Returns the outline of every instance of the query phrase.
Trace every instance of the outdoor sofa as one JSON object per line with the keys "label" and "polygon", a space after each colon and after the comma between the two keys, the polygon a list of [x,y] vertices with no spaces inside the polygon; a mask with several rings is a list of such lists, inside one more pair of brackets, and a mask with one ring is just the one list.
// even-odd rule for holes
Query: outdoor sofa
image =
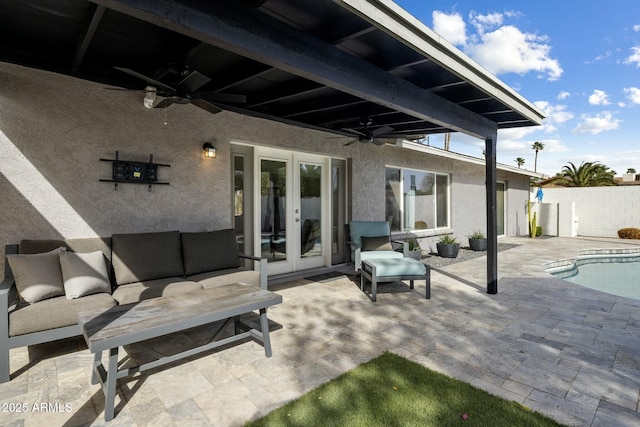
{"label": "outdoor sofa", "polygon": [[[0,383],[10,381],[9,349],[16,348],[82,335],[77,316],[79,312],[100,309],[106,310],[117,305],[134,303],[152,298],[217,287],[240,282],[267,290],[267,260],[238,253],[234,229],[209,232],[183,233],[176,231],[128,234],[115,234],[108,238],[95,238],[56,240],[24,240],[18,244],[6,245],[5,277],[0,286]],[[259,264],[259,268],[254,271],[254,264]]]}

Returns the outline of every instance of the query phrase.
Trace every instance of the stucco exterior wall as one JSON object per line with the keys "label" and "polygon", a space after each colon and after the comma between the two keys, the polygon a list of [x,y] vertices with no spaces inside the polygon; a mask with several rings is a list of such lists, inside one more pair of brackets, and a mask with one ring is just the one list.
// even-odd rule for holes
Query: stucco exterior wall
{"label": "stucco exterior wall", "polygon": [[[231,227],[230,162],[231,144],[238,142],[316,153],[351,160],[351,209],[353,219],[378,220],[385,216],[385,164],[452,174],[451,187],[451,223],[454,233],[462,239],[473,229],[485,227],[484,167],[395,147],[356,143],[347,147],[342,146],[349,139],[336,139],[334,135],[226,112],[213,115],[191,105],[175,105],[165,109],[145,109],[142,104],[143,92],[110,89],[101,84],[0,62],[0,256],[4,257],[4,245],[25,239],[106,236],[117,233],[171,230],[194,231]],[[120,184],[117,192],[112,183],[98,182],[102,178],[111,178],[111,162],[101,162],[99,158],[113,158],[117,149],[121,159],[147,162],[151,153],[155,162],[172,165],[159,170],[159,181],[169,181],[169,186],[154,185],[151,192],[143,184]],[[509,174],[498,177],[509,181],[508,209],[512,208],[528,178],[522,175]],[[218,156],[213,160],[202,159],[202,144],[211,140],[216,147]],[[508,219],[508,234],[517,234],[516,222]],[[5,273],[0,262],[0,275]]]}
{"label": "stucco exterior wall", "polygon": [[550,188],[544,189],[543,203],[551,203],[574,202],[578,224],[577,231],[579,236],[606,237],[617,237],[617,231],[622,228],[629,227],[635,227],[640,228],[640,186],[615,186],[609,187],[561,188]]}

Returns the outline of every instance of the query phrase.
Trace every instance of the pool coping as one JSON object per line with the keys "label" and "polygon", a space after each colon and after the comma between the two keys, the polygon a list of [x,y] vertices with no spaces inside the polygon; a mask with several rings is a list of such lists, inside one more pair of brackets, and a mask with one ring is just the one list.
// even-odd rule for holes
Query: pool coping
{"label": "pool coping", "polygon": [[602,249],[590,249],[578,250],[579,254],[577,257],[569,258],[548,262],[543,265],[544,271],[559,278],[566,278],[577,274],[577,268],[581,265],[589,263],[630,262],[635,262],[640,261],[640,249],[636,248],[606,248]]}

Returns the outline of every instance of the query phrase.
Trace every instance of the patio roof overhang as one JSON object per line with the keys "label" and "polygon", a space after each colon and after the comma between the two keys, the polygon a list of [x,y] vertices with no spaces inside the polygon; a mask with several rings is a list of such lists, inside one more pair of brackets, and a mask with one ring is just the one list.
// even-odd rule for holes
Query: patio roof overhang
{"label": "patio roof overhang", "polygon": [[148,82],[114,67],[122,67],[150,77],[160,85],[175,86],[185,68],[206,76],[195,86],[198,91],[242,95],[247,102],[192,102],[210,111],[220,108],[303,127],[352,136],[351,130],[366,132],[364,123],[370,119],[369,131],[388,126],[385,137],[398,138],[450,132],[462,132],[485,140],[487,173],[487,233],[490,237],[488,263],[488,292],[497,293],[497,270],[495,232],[495,154],[498,129],[539,125],[544,117],[537,108],[390,0],[219,0],[210,2],[155,0],[0,0],[0,60],[70,75],[119,87],[143,91]]}

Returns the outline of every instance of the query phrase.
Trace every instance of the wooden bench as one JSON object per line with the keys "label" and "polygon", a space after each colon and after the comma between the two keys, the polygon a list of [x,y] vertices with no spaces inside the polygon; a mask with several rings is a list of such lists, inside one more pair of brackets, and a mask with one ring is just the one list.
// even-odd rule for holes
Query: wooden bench
{"label": "wooden bench", "polygon": [[[235,283],[214,288],[184,293],[179,295],[155,298],[133,304],[121,305],[105,311],[82,312],[78,316],[79,323],[90,352],[94,353],[92,384],[101,383],[105,397],[105,420],[108,421],[114,418],[114,403],[116,392],[116,380],[138,372],[144,371],[246,338],[253,338],[262,343],[267,358],[272,356],[267,315],[267,307],[282,303],[282,296],[267,290],[241,283]],[[119,347],[227,319],[237,321],[237,317],[257,310],[260,314],[260,331],[248,328],[243,332],[239,332],[242,328],[237,325],[234,335],[135,367],[118,370],[118,353]],[[102,362],[102,351],[108,351],[108,362],[106,368]]]}

